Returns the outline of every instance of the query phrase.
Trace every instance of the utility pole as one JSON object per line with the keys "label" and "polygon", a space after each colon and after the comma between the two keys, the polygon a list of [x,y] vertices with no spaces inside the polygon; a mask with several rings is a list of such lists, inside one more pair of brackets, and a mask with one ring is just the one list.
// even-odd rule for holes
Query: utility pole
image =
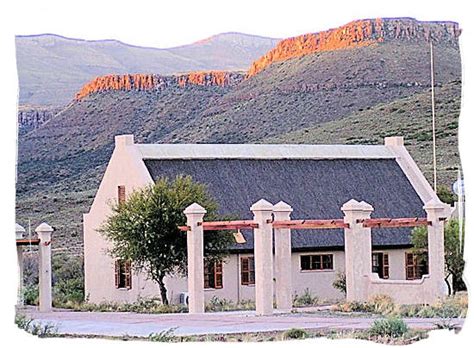
{"label": "utility pole", "polygon": [[435,85],[434,76],[434,66],[433,47],[431,39],[430,44],[431,78],[431,93],[432,115],[432,131],[433,153],[433,181],[434,191],[437,192],[437,173],[436,152],[436,133],[435,110],[435,98],[434,83]]}

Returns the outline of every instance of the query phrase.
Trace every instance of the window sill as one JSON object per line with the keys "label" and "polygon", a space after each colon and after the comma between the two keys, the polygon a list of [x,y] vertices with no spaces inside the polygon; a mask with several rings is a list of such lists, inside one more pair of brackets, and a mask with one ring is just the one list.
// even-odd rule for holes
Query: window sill
{"label": "window sill", "polygon": [[133,289],[131,288],[116,288],[116,290],[121,291],[130,291]]}
{"label": "window sill", "polygon": [[324,269],[322,270],[300,270],[300,273],[324,273],[335,272],[335,270],[333,269]]}
{"label": "window sill", "polygon": [[255,287],[255,284],[241,284],[241,286],[246,287]]}

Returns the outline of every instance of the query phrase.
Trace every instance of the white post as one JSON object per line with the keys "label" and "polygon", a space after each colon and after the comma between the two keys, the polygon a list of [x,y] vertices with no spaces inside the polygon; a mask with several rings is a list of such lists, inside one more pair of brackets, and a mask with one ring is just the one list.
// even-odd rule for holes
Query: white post
{"label": "white post", "polygon": [[425,204],[424,208],[427,214],[427,220],[431,223],[428,227],[428,258],[430,278],[434,285],[433,292],[433,301],[440,297],[446,295],[446,285],[444,281],[445,267],[444,242],[444,220],[446,217],[446,205],[438,200],[433,199],[426,204]]}
{"label": "white post", "polygon": [[52,227],[45,223],[41,223],[35,230],[37,233],[40,240],[39,249],[39,310],[42,312],[50,312],[52,309],[52,282],[51,259],[51,235],[53,231]]}
{"label": "white post", "polygon": [[[19,277],[18,294],[17,302],[18,306],[22,306],[24,304],[23,297],[23,273],[24,268],[23,253],[23,248],[21,245],[17,245],[17,253],[18,273]],[[16,240],[20,240],[24,238],[25,229],[20,225],[16,224],[15,232],[16,236]]]}
{"label": "white post", "polygon": [[358,220],[369,219],[374,207],[364,201],[358,202],[352,199],[343,205],[341,209],[344,213],[344,222],[349,224],[349,228],[345,228],[344,233],[345,243],[345,261],[346,283],[346,295],[347,301],[366,301],[368,296],[367,290],[369,277],[371,270],[371,252],[372,248],[371,241],[371,229],[363,227],[362,223]]}
{"label": "white post", "polygon": [[[275,255],[276,301],[276,308],[287,313],[292,310],[292,276],[291,243],[291,233],[289,228],[274,229],[275,247]],[[273,206],[274,219],[278,221],[290,221],[290,215],[293,210],[291,206],[281,200],[280,202]]]}
{"label": "white post", "polygon": [[258,228],[254,228],[254,249],[255,271],[255,289],[256,311],[256,315],[271,315],[273,312],[273,258],[272,251],[273,247],[272,238],[273,233],[271,220],[273,208],[272,204],[262,198],[250,208],[254,215],[254,221],[258,224]]}
{"label": "white post", "polygon": [[183,211],[187,218],[187,225],[191,229],[187,232],[188,280],[189,308],[189,313],[192,314],[204,313],[204,258],[203,235],[203,228],[202,224],[204,215],[206,214],[206,210],[197,203],[193,203]]}

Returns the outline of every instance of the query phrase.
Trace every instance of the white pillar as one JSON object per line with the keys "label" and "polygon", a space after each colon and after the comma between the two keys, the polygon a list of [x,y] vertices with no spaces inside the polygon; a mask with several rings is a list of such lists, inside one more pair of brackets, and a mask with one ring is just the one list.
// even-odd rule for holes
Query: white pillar
{"label": "white pillar", "polygon": [[187,232],[188,282],[189,308],[189,314],[204,313],[204,258],[203,235],[203,229],[202,224],[204,215],[206,214],[206,210],[197,203],[193,203],[183,211],[187,218],[187,225],[191,229]]}
{"label": "white pillar", "polygon": [[[21,307],[24,303],[23,298],[23,272],[24,268],[23,253],[23,246],[19,245],[17,245],[17,255],[18,273],[19,277],[18,290],[17,304]],[[25,229],[20,225],[16,224],[15,232],[16,236],[16,240],[19,240],[24,238]]]}
{"label": "white pillar", "polygon": [[[280,228],[274,230],[275,246],[275,255],[276,301],[276,308],[287,313],[292,310],[292,262],[291,258],[292,254],[291,249],[291,233],[289,228]],[[274,219],[278,221],[290,221],[290,215],[293,210],[290,205],[282,201],[273,206]]]}
{"label": "white pillar", "polygon": [[273,205],[262,198],[250,208],[254,215],[254,221],[258,224],[258,228],[254,228],[254,249],[255,271],[255,289],[256,311],[256,315],[269,315],[273,313],[273,255],[272,251],[273,247],[272,242],[273,231],[271,222],[267,222],[272,218]]}
{"label": "white pillar", "polygon": [[349,228],[344,228],[345,248],[345,261],[346,283],[346,295],[347,301],[365,301],[369,298],[367,291],[369,276],[371,272],[371,252],[372,248],[371,241],[371,229],[362,227],[364,226],[356,220],[369,219],[374,207],[364,201],[358,202],[352,199],[343,205],[341,209],[344,213],[344,222],[349,224]]}
{"label": "white pillar", "polygon": [[48,312],[52,310],[52,281],[51,258],[51,235],[53,231],[52,227],[45,223],[41,223],[35,230],[40,240],[39,249],[39,310],[42,312]]}
{"label": "white pillar", "polygon": [[434,286],[432,295],[434,300],[439,297],[446,295],[446,285],[444,281],[445,268],[444,235],[444,220],[446,217],[446,205],[438,200],[433,199],[424,206],[424,208],[427,214],[427,220],[432,223],[427,227],[428,233],[428,258],[430,279]]}

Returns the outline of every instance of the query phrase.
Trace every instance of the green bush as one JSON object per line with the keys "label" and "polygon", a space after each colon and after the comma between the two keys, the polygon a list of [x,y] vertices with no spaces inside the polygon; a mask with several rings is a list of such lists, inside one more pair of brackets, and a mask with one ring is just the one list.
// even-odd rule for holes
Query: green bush
{"label": "green bush", "polygon": [[313,296],[309,288],[306,288],[302,295],[295,294],[295,295],[293,299],[293,306],[296,307],[300,307],[317,305],[319,302],[319,300],[317,296]]}
{"label": "green bush", "polygon": [[297,328],[293,328],[284,332],[283,337],[285,340],[290,339],[304,339],[308,337],[309,336],[307,332],[305,330]]}
{"label": "green bush", "polygon": [[49,323],[43,324],[39,323],[35,323],[33,319],[28,318],[23,315],[15,315],[15,323],[19,328],[39,337],[48,337],[53,335],[57,332],[57,328],[53,325]]}
{"label": "green bush", "polygon": [[338,272],[336,275],[336,277],[332,285],[334,288],[340,291],[345,294],[346,294],[346,276],[344,272]]}
{"label": "green bush", "polygon": [[206,311],[211,312],[227,311],[240,310],[251,310],[255,309],[255,305],[254,301],[248,300],[243,300],[235,303],[231,300],[219,298],[217,296],[213,296],[210,300],[206,305]]}
{"label": "green bush", "polygon": [[158,333],[153,333],[148,336],[148,339],[153,342],[171,342],[175,340],[175,337],[174,332],[177,328],[169,328],[171,329],[164,330]]}
{"label": "green bush", "polygon": [[39,289],[37,284],[33,285],[26,285],[23,287],[22,294],[24,304],[27,305],[37,306],[39,303]]}
{"label": "green bush", "polygon": [[383,319],[379,319],[374,321],[374,322],[368,331],[370,335],[374,336],[393,337],[391,338],[401,337],[408,332],[408,328],[406,324],[402,319],[398,318],[385,318]]}
{"label": "green bush", "polygon": [[379,314],[387,315],[393,313],[396,309],[396,307],[391,297],[381,294],[377,294],[379,295],[375,295],[369,299],[368,306],[368,310],[374,313]]}

